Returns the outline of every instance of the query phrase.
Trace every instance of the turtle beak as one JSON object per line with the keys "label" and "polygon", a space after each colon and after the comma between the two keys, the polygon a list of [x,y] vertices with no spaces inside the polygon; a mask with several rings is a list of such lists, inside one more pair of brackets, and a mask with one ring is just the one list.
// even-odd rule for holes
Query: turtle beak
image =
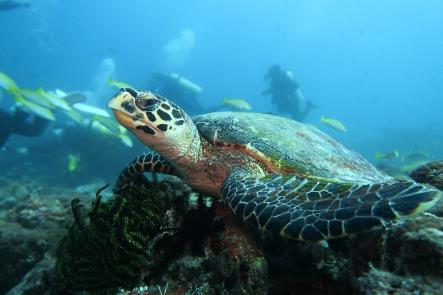
{"label": "turtle beak", "polygon": [[118,122],[118,123],[127,128],[133,127],[131,126],[134,125],[134,122],[130,116],[122,112],[123,111],[113,109],[112,111],[113,111],[115,117]]}
{"label": "turtle beak", "polygon": [[108,103],[108,107],[114,110],[116,109],[120,109],[124,101],[128,100],[129,96],[128,98],[129,91],[128,93],[124,88],[121,88],[119,92],[111,98],[109,102]]}
{"label": "turtle beak", "polygon": [[110,99],[110,101],[108,103],[108,107],[112,110],[118,109],[119,98],[118,96],[120,95],[117,95]]}
{"label": "turtle beak", "polygon": [[121,89],[120,92],[109,101],[108,106],[113,112],[118,122],[125,127],[130,128],[134,125],[134,121],[131,115],[136,112],[136,109],[133,95],[125,89]]}

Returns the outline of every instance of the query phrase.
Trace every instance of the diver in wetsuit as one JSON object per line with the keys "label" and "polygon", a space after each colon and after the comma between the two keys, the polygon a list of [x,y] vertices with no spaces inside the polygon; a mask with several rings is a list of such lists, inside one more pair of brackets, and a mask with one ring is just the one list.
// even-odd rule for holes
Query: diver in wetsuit
{"label": "diver in wetsuit", "polygon": [[13,0],[0,0],[0,12],[2,11],[6,11],[15,9],[21,7],[26,7],[30,6],[30,4],[26,2],[17,1]]}
{"label": "diver in wetsuit", "polygon": [[0,109],[0,148],[5,144],[10,135],[14,134],[26,136],[31,137],[38,136],[42,134],[48,125],[49,120],[38,116],[33,116],[23,111],[19,110],[15,110],[11,113],[5,111]]}
{"label": "diver in wetsuit", "polygon": [[264,95],[271,95],[272,99],[272,104],[276,106],[278,113],[289,114],[294,119],[298,121],[303,121],[312,109],[317,107],[310,101],[306,102],[306,106],[302,105],[304,100],[299,88],[298,84],[295,80],[291,72],[283,69],[279,65],[274,65],[269,68],[264,78],[270,82],[269,89],[263,92]]}
{"label": "diver in wetsuit", "polygon": [[153,73],[148,80],[148,88],[154,89],[163,96],[173,98],[176,103],[182,107],[188,114],[195,115],[203,113],[204,111],[197,99],[198,96],[202,90],[202,88],[193,82],[177,74],[173,73],[166,74],[160,73]]}

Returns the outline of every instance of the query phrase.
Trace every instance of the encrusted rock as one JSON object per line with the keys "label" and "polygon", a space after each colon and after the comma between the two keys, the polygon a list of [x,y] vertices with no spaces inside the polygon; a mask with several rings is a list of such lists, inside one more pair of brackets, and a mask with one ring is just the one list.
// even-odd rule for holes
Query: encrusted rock
{"label": "encrusted rock", "polygon": [[443,218],[430,214],[426,214],[403,220],[391,226],[386,235],[385,245],[384,264],[387,269],[399,274],[412,274],[433,275],[443,277]]}
{"label": "encrusted rock", "polygon": [[363,276],[358,279],[355,293],[367,295],[380,294],[394,294],[398,295],[423,294],[441,294],[441,290],[443,290],[443,282],[442,278],[404,275],[401,276],[394,273],[374,268],[371,268],[371,270]]}
{"label": "encrusted rock", "polygon": [[5,223],[1,225],[0,238],[0,293],[3,294],[8,290],[20,282],[21,277],[25,275],[29,271],[42,259],[44,255],[50,248],[49,241],[45,232],[26,229],[15,223]]}
{"label": "encrusted rock", "polygon": [[426,164],[417,168],[410,173],[411,178],[418,182],[423,183],[427,183],[432,185],[441,190],[443,190],[443,161],[435,161]]}
{"label": "encrusted rock", "polygon": [[44,258],[35,265],[23,278],[18,285],[5,294],[10,295],[35,294],[43,294],[50,289],[51,283],[53,279],[54,275],[54,260],[47,254]]}

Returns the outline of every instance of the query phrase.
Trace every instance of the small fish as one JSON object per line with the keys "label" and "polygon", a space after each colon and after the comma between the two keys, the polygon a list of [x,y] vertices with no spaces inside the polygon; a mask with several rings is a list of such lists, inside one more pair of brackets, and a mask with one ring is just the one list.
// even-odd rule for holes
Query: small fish
{"label": "small fish", "polygon": [[117,133],[115,133],[110,129],[99,121],[95,120],[92,120],[91,123],[91,128],[103,134],[108,135],[114,135]]}
{"label": "small fish", "polygon": [[9,76],[2,72],[0,72],[0,87],[11,93],[18,93],[19,89],[19,88],[12,78],[9,77]]}
{"label": "small fish", "polygon": [[232,99],[226,98],[221,100],[221,105],[226,106],[228,106],[234,109],[242,111],[250,111],[252,108],[250,104],[246,101],[242,99]]}
{"label": "small fish", "polygon": [[[105,135],[111,136],[114,137],[119,138],[123,144],[129,147],[133,147],[133,142],[130,137],[126,134],[127,130],[118,124],[109,119],[97,116],[92,118],[91,124],[91,128]],[[99,118],[101,119],[96,119]]]}
{"label": "small fish", "polygon": [[320,122],[321,122],[325,124],[338,131],[345,132],[347,132],[347,127],[340,121],[335,119],[322,116],[321,115]]}
{"label": "small fish", "polygon": [[402,173],[409,175],[412,170],[416,169],[418,167],[428,163],[428,160],[418,160],[420,161],[416,161],[409,164],[405,165],[400,169]]}
{"label": "small fish", "polygon": [[77,155],[69,154],[68,157],[68,163],[67,168],[70,173],[74,172],[78,169],[78,165],[80,160],[80,157]]}
{"label": "small fish", "polygon": [[99,122],[106,127],[111,131],[115,133],[125,133],[126,131],[126,129],[114,120],[100,116],[95,115],[91,117],[93,121],[97,121]]}
{"label": "small fish", "polygon": [[109,117],[110,117],[109,113],[105,110],[94,106],[82,103],[75,103],[72,107],[79,111],[83,112],[100,116],[108,118]]}
{"label": "small fish", "polygon": [[53,93],[60,97],[63,97],[67,95],[67,93],[60,89],[56,88],[53,92],[55,92]]}
{"label": "small fish", "polygon": [[19,93],[25,98],[31,101],[47,108],[51,108],[51,109],[55,107],[47,97],[43,95],[39,92],[35,90],[29,89],[19,89]]}
{"label": "small fish", "polygon": [[394,150],[390,152],[383,154],[385,153],[376,152],[375,157],[375,159],[379,161],[382,160],[393,160],[399,158],[400,155],[398,151],[396,150]]}
{"label": "small fish", "polygon": [[62,109],[66,110],[70,110],[71,108],[67,102],[61,97],[52,92],[47,92],[42,88],[40,88],[36,90],[36,92],[45,97],[55,106]]}
{"label": "small fish", "polygon": [[64,100],[70,105],[86,101],[86,95],[79,93],[75,92],[71,93],[67,93],[64,91],[60,89],[57,88],[52,92],[56,95]]}
{"label": "small fish", "polygon": [[123,88],[135,88],[130,85],[124,82],[114,80],[111,78],[109,78],[107,82],[108,85],[114,86],[120,89]]}
{"label": "small fish", "polygon": [[124,145],[125,145],[129,147],[133,147],[133,143],[131,139],[127,134],[122,133],[118,135],[118,136]]}
{"label": "small fish", "polygon": [[409,154],[401,158],[402,161],[408,162],[413,161],[417,161],[429,159],[430,155],[428,153],[424,152],[415,152],[410,154]]}
{"label": "small fish", "polygon": [[119,123],[117,126],[119,130],[119,133],[126,133],[127,131],[127,129],[121,125]]}
{"label": "small fish", "polygon": [[64,134],[64,130],[61,128],[55,128],[57,129],[53,129],[53,133],[57,136],[62,136]]}
{"label": "small fish", "polygon": [[78,103],[82,103],[86,101],[86,95],[80,93],[74,92],[75,93],[66,94],[66,95],[62,97],[68,104],[72,105]]}
{"label": "small fish", "polygon": [[74,109],[70,109],[72,110],[62,110],[64,114],[77,123],[81,125],[83,125],[85,124],[85,120],[79,112]]}
{"label": "small fish", "polygon": [[49,109],[35,103],[31,101],[25,100],[22,96],[18,95],[17,95],[13,97],[19,105],[23,106],[25,110],[30,112],[38,116],[42,117],[51,121],[55,121],[55,116],[53,112]]}
{"label": "small fish", "polygon": [[27,155],[29,152],[29,148],[27,147],[21,147],[19,148],[18,148],[15,150],[17,154],[23,155]]}

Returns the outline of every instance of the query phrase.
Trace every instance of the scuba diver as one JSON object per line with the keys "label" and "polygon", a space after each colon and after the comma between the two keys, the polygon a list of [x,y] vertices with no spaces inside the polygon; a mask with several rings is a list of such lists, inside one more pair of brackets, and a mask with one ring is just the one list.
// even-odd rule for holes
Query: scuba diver
{"label": "scuba diver", "polygon": [[0,11],[4,11],[11,10],[21,7],[26,7],[30,6],[30,4],[26,2],[17,1],[13,0],[0,0]]}
{"label": "scuba diver", "polygon": [[173,97],[176,103],[182,107],[186,112],[192,115],[200,114],[204,112],[203,108],[200,104],[197,99],[198,95],[202,92],[202,88],[193,82],[177,74],[173,73],[166,74],[160,73],[153,73],[148,80],[148,88],[154,89],[162,95],[166,97]]}
{"label": "scuba diver", "polygon": [[38,116],[34,116],[24,111],[15,109],[12,113],[10,113],[0,109],[0,149],[5,143],[11,134],[16,134],[31,137],[38,136],[42,134],[45,130],[48,125],[49,120]]}
{"label": "scuba diver", "polygon": [[[318,108],[310,101],[305,102],[298,84],[295,80],[291,72],[283,69],[279,65],[274,65],[269,68],[264,78],[270,82],[269,89],[263,92],[263,95],[271,95],[272,99],[272,104],[276,106],[278,113],[289,114],[294,119],[298,121],[303,121],[312,109]],[[307,104],[304,107],[303,104]]]}

